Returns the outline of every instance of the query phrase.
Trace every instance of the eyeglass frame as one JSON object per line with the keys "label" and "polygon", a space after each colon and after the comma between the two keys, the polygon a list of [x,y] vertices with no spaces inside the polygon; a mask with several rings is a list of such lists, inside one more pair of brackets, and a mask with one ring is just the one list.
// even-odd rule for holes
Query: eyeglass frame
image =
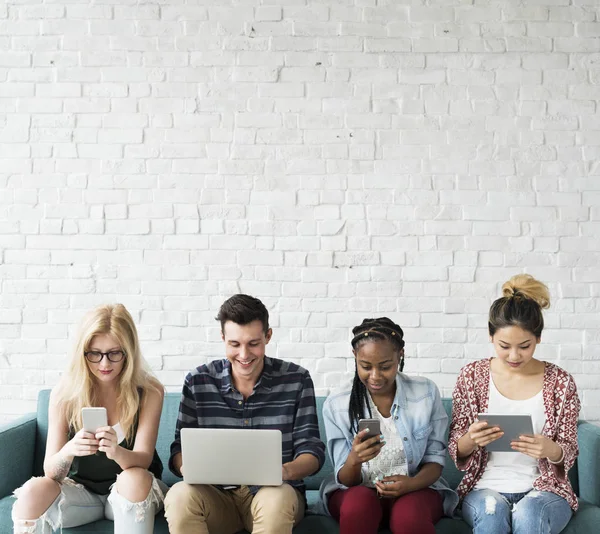
{"label": "eyeglass frame", "polygon": [[[124,359],[126,355],[125,351],[121,349],[117,351],[115,350],[106,352],[98,351],[84,351],[84,355],[87,360],[91,363],[101,363],[105,356],[110,363],[116,363],[120,362]],[[96,353],[101,355],[100,360],[96,361],[92,361],[87,355],[92,353]],[[116,360],[111,359],[109,354],[117,352],[122,353],[122,357],[120,359]]]}

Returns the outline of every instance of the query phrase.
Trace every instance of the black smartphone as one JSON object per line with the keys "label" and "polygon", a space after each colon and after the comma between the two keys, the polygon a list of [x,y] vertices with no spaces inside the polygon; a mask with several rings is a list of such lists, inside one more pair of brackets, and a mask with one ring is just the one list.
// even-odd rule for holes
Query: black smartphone
{"label": "black smartphone", "polygon": [[368,434],[363,438],[363,441],[372,437],[377,436],[381,434],[380,423],[379,419],[361,419],[358,424],[358,428],[359,432],[363,430],[368,428],[369,430]]}

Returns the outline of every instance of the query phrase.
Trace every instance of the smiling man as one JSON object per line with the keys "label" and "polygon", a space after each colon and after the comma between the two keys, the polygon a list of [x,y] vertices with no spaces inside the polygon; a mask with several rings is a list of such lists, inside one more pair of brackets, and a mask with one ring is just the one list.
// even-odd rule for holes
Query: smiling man
{"label": "smiling man", "polygon": [[267,309],[261,301],[248,295],[238,294],[224,301],[217,317],[221,325],[221,336],[225,344],[225,358],[199,367],[188,374],[185,380],[169,465],[172,472],[180,477],[182,462],[180,432],[183,427],[208,428],[226,428],[279,429],[282,434],[282,486],[272,487],[245,486],[231,487],[177,483],[170,489],[165,501],[165,513],[171,534],[195,533],[200,534],[233,534],[244,528],[254,534],[288,534],[304,515],[306,505],[303,478],[317,472],[324,463],[324,445],[319,435],[313,383],[308,371],[295,364],[266,356],[266,348],[272,336]]}

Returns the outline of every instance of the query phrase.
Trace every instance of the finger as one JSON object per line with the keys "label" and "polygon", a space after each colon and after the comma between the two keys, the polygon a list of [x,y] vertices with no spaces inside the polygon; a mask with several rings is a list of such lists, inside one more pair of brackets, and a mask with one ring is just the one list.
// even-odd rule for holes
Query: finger
{"label": "finger", "polygon": [[491,427],[472,434],[474,435],[472,436],[477,436],[484,437],[495,433],[502,432],[502,430],[498,427]]}
{"label": "finger", "polygon": [[385,444],[385,442],[381,442],[370,448],[362,450],[362,455],[368,455],[373,457],[378,455]]}
{"label": "finger", "polygon": [[503,436],[505,434],[502,432],[498,432],[491,435],[487,436],[480,440],[479,440],[475,442],[479,444],[479,446],[483,447],[497,440]]}
{"label": "finger", "polygon": [[534,437],[530,435],[520,435],[519,437],[519,441],[524,442],[530,443],[532,444],[536,443],[537,439]]}
{"label": "finger", "polygon": [[513,450],[529,455],[533,457],[539,457],[540,453],[541,452],[537,449],[531,447],[526,444],[516,444],[512,446]]}
{"label": "finger", "polygon": [[97,441],[99,440],[91,439],[80,439],[82,440],[78,440],[78,442],[80,445],[87,446],[97,446],[99,442]]}
{"label": "finger", "polygon": [[387,484],[386,485],[382,484],[378,486],[379,490],[379,494],[384,497],[394,497],[397,491],[390,488],[391,485]]}
{"label": "finger", "polygon": [[474,423],[473,423],[470,428],[471,432],[478,431],[482,430],[488,426],[488,422],[486,421],[478,421]]}
{"label": "finger", "polygon": [[361,443],[367,448],[370,448],[378,444],[382,441],[383,436],[382,435],[379,435],[372,437],[365,440]]}
{"label": "finger", "polygon": [[80,436],[81,438],[88,439],[93,439],[94,437],[94,433],[82,430]]}
{"label": "finger", "polygon": [[369,461],[374,458],[377,457],[380,452],[380,449],[376,449],[378,450],[372,451],[373,450],[365,451],[359,455],[359,457],[363,463]]}
{"label": "finger", "polygon": [[504,435],[502,434],[496,434],[498,435],[494,435],[486,437],[481,439],[475,440],[475,442],[478,446],[483,447],[499,439]]}
{"label": "finger", "polygon": [[355,447],[355,450],[358,454],[373,450],[376,446],[380,448],[382,443],[385,443],[380,440],[380,436],[375,436],[364,441],[359,444]]}

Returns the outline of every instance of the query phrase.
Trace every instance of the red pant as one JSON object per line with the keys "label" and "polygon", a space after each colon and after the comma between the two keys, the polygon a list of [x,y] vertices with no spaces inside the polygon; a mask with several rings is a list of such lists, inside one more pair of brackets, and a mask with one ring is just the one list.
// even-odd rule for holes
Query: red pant
{"label": "red pant", "polygon": [[396,499],[380,499],[374,489],[363,486],[355,486],[345,490],[337,490],[329,498],[328,507],[331,514],[340,524],[340,534],[376,534],[379,528],[389,524],[389,528],[393,534],[435,534],[435,525],[443,515],[442,498],[438,492],[430,488],[408,493]]}

